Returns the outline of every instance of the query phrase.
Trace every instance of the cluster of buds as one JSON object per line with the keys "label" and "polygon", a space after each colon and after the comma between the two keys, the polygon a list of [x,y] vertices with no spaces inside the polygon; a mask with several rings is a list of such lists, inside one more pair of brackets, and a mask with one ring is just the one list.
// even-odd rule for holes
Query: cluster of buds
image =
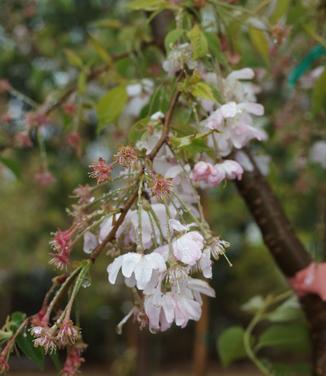
{"label": "cluster of buds", "polygon": [[58,230],[54,233],[52,241],[50,243],[52,250],[50,263],[52,264],[60,270],[66,269],[70,261],[70,255],[73,243],[72,237],[77,229],[73,226],[67,230]]}
{"label": "cluster of buds", "polygon": [[98,185],[99,184],[105,182],[109,180],[112,170],[112,165],[107,163],[106,163],[104,159],[100,157],[97,162],[92,163],[90,166],[90,171],[89,176],[92,178],[96,179]]}
{"label": "cluster of buds", "polygon": [[80,328],[74,325],[74,323],[69,319],[65,319],[60,323],[55,323],[52,327],[46,326],[36,326],[32,327],[31,332],[32,336],[35,337],[34,342],[34,346],[43,348],[45,352],[50,354],[55,352],[59,348],[63,348],[68,346],[75,345],[81,339]]}
{"label": "cluster of buds", "polygon": [[80,133],[76,131],[71,131],[67,136],[66,140],[68,145],[72,148],[77,152],[79,152],[81,142],[81,138]]}
{"label": "cluster of buds", "polygon": [[62,107],[65,114],[71,116],[72,116],[76,113],[77,109],[77,105],[75,103],[71,102],[65,102]]}
{"label": "cluster of buds", "polygon": [[33,146],[33,143],[28,132],[26,131],[19,131],[21,132],[16,133],[14,137],[14,141],[15,145],[19,148],[29,148]]}
{"label": "cluster of buds", "polygon": [[73,346],[68,347],[67,352],[67,357],[64,364],[62,371],[60,372],[60,376],[75,376],[78,372],[80,368],[80,367],[84,361],[84,359],[81,355],[85,347],[85,345],[81,342]]}
{"label": "cluster of buds", "polygon": [[52,173],[47,169],[46,168],[40,170],[34,174],[34,179],[37,185],[38,185],[41,187],[46,188],[54,184],[56,180]]}
{"label": "cluster of buds", "polygon": [[123,167],[130,168],[134,166],[134,165],[138,160],[138,154],[136,150],[132,147],[128,145],[120,148],[118,152],[115,154],[114,159],[117,164]]}
{"label": "cluster of buds", "polygon": [[173,186],[171,179],[168,179],[161,176],[157,174],[154,174],[151,185],[151,189],[152,195],[160,200],[164,200],[171,193]]}
{"label": "cluster of buds", "polygon": [[49,122],[49,118],[48,117],[44,112],[40,111],[41,112],[31,112],[27,113],[25,117],[25,121],[28,127],[39,127],[48,123]]}

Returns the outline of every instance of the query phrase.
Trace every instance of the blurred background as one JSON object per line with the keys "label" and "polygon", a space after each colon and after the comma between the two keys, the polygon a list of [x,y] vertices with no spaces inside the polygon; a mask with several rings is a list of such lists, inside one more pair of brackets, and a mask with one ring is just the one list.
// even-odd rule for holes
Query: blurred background
{"label": "blurred background", "polygon": [[[133,323],[129,323],[121,336],[116,333],[116,326],[132,304],[128,290],[107,284],[106,260],[102,259],[95,265],[90,283],[82,292],[79,307],[84,339],[87,344],[85,375],[182,375],[200,369],[202,362],[206,363],[211,374],[252,375],[260,374],[245,360],[227,369],[223,368],[217,349],[218,338],[225,329],[232,325],[246,326],[252,316],[240,307],[254,296],[281,292],[287,289],[286,282],[276,268],[262,241],[260,233],[235,188],[229,184],[221,189],[208,192],[203,197],[205,211],[214,231],[233,244],[229,256],[233,264],[231,269],[224,260],[215,264],[212,284],[218,296],[205,303],[203,317],[199,323],[191,323],[185,330],[173,329],[164,334],[154,335],[139,331]],[[79,151],[62,141],[62,133],[68,132],[72,120],[68,113],[63,113],[48,126],[47,159],[51,177],[47,182],[37,176],[42,168],[38,147],[0,150],[0,322],[4,322],[9,312],[22,311],[31,314],[37,312],[54,274],[48,262],[50,232],[70,225],[65,210],[72,202],[71,193],[77,185],[89,182],[87,165],[99,154],[111,155],[111,146],[123,137],[117,130],[109,130],[99,135],[96,131],[96,123],[91,112],[81,119],[82,142]],[[125,11],[125,1],[103,0],[0,0],[0,78],[7,79],[18,92],[0,96],[0,143],[6,139],[4,135],[21,128],[22,114],[30,110],[29,104],[19,93],[23,93],[37,103],[42,103],[51,93],[63,91],[79,75],[74,67],[67,68],[67,56],[64,49],[77,51],[94,66],[100,61],[98,54],[88,43],[90,35],[95,35],[111,53],[129,49],[130,35],[136,35],[133,44],[146,39],[149,32],[141,15],[136,17]],[[326,252],[325,242],[326,236],[325,216],[326,210],[325,167],[311,156],[313,144],[325,136],[325,115],[315,118],[311,111],[311,97],[312,87],[299,81],[296,88],[289,86],[288,79],[290,73],[315,43],[296,29],[297,17],[307,9],[299,1],[293,4],[287,17],[288,24],[292,31],[286,41],[273,52],[273,64],[267,64],[244,37],[233,49],[240,57],[239,66],[254,66],[260,74],[260,102],[265,105],[268,115],[263,124],[270,137],[269,142],[254,148],[254,152],[264,158],[269,179],[299,235],[309,251],[318,259],[324,259]],[[15,356],[11,366],[18,374],[31,375],[37,374],[36,366],[22,356]],[[134,67],[133,57],[129,56],[120,64],[119,73],[128,77],[135,76],[135,68],[144,71],[145,67]],[[309,353],[291,355],[273,348],[269,355],[277,359],[305,359]],[[144,56],[144,66],[151,65],[153,72],[159,68],[155,51],[148,57]],[[322,57],[309,70],[322,64],[326,59]],[[55,122],[63,124],[63,130],[59,132]],[[9,125],[4,115],[10,115],[12,121]],[[305,81],[313,80],[306,71]],[[244,5],[258,2],[239,1]],[[52,372],[50,363],[46,375]]]}

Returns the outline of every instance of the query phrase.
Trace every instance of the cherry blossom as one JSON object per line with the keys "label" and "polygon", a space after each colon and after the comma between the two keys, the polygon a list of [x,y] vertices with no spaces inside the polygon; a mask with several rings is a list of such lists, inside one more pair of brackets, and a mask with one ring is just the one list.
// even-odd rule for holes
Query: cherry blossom
{"label": "cherry blossom", "polygon": [[192,59],[192,50],[190,44],[185,43],[175,46],[168,54],[167,59],[163,62],[162,66],[165,71],[172,76],[182,69],[186,65],[190,69],[195,69],[198,63]]}
{"label": "cherry blossom", "polygon": [[98,240],[96,236],[92,232],[88,231],[84,233],[84,241],[83,250],[86,254],[90,254],[95,249],[98,244]]}
{"label": "cherry blossom", "polygon": [[324,168],[326,169],[326,141],[316,141],[312,146],[309,153],[309,157],[311,161],[319,164]]}
{"label": "cherry blossom", "polygon": [[126,107],[124,112],[128,115],[133,117],[137,117],[144,106],[149,102],[151,94],[152,94],[154,85],[153,81],[149,79],[144,79],[139,82],[127,85],[126,89],[129,99],[128,105]]}
{"label": "cherry blossom", "polygon": [[185,264],[189,265],[193,265],[200,259],[202,255],[202,251],[204,247],[204,239],[202,235],[197,231],[192,231],[187,233],[176,239],[173,243],[173,251],[174,255],[177,259]]}
{"label": "cherry blossom", "polygon": [[[162,234],[165,240],[167,238],[168,232],[168,221],[169,219],[165,205],[160,203],[155,203],[151,205],[151,210],[147,210],[141,209],[140,214],[140,222],[139,219],[139,215],[138,210],[131,210],[127,215],[123,223],[117,231],[117,239],[124,244],[139,244],[139,232],[141,232],[141,237],[142,245],[147,249],[153,245],[153,238],[159,243],[161,243],[160,235]],[[101,243],[111,231],[113,226],[113,217],[111,216],[105,218],[100,227],[99,240]],[[176,212],[175,208],[171,206],[168,210],[172,219],[176,216]],[[153,232],[153,223],[157,220],[160,225],[160,230],[155,224]]]}
{"label": "cherry blossom", "polygon": [[152,332],[164,331],[170,328],[173,323],[181,327],[185,327],[189,320],[198,321],[201,315],[201,306],[202,302],[200,294],[202,294],[213,297],[215,296],[215,292],[206,282],[191,278],[189,278],[177,286],[172,286],[172,290],[165,293],[158,287],[149,292],[145,292],[144,308],[149,320],[149,327]]}
{"label": "cherry blossom", "polygon": [[225,173],[224,171],[220,169],[216,169],[215,166],[208,162],[200,161],[195,164],[191,174],[191,178],[196,182],[203,182],[209,187],[213,187],[218,185],[223,181],[225,177]]}
{"label": "cherry blossom", "polygon": [[219,171],[222,175],[224,172],[224,178],[228,180],[233,180],[235,179],[240,180],[242,176],[243,172],[243,169],[239,163],[235,161],[231,160],[225,160],[222,162],[214,165],[215,169],[215,170]]}
{"label": "cherry blossom", "polygon": [[[160,254],[154,252],[146,255],[142,255],[137,253],[129,252],[125,254],[118,257],[108,266],[107,270],[109,277],[109,281],[111,284],[115,284],[117,276],[121,268],[122,273],[125,278],[129,280],[128,284],[133,284],[134,281],[138,289],[143,290],[150,281],[152,276],[153,271],[157,271],[162,273],[166,270],[166,266],[165,262],[163,258]],[[133,281],[130,281],[131,277]]]}
{"label": "cherry blossom", "polygon": [[98,162],[91,163],[90,167],[90,171],[89,176],[95,179],[97,179],[96,180],[98,184],[102,183],[106,181],[110,178],[110,176],[112,169],[112,165],[106,163],[104,159],[99,157]]}

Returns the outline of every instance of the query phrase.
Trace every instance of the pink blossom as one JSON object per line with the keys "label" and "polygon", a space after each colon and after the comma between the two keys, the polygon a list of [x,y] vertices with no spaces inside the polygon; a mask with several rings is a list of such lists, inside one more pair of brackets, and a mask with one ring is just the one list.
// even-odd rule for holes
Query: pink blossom
{"label": "pink blossom", "polygon": [[71,102],[66,102],[68,103],[64,103],[62,107],[65,114],[70,115],[70,116],[74,115],[77,109],[77,105],[76,104]]}
{"label": "pink blossom", "polygon": [[74,131],[68,134],[66,138],[67,144],[74,149],[78,151],[78,150],[80,146],[81,141],[81,137],[79,133],[80,132]]}
{"label": "pink blossom", "polygon": [[224,172],[225,179],[232,180],[236,179],[239,180],[241,179],[243,173],[243,169],[239,163],[235,161],[231,160],[225,160],[221,163],[219,163],[214,166],[216,170],[221,172],[219,173],[223,174]]}
{"label": "pink blossom", "polygon": [[173,185],[171,180],[163,177],[159,175],[155,174],[153,178],[152,184],[151,187],[151,191],[154,197],[158,198],[158,199],[162,200],[168,196],[171,193]]}
{"label": "pink blossom", "polygon": [[137,152],[132,146],[126,145],[127,146],[122,146],[119,150],[114,156],[114,158],[115,162],[124,167],[130,168],[131,167],[137,162],[138,158],[138,154]]}
{"label": "pink blossom", "polygon": [[200,295],[204,294],[211,297],[215,296],[215,291],[206,283],[207,282],[187,277],[189,278],[177,284],[179,286],[173,285],[171,291],[163,293],[160,288],[156,288],[149,292],[145,292],[144,307],[149,323],[149,329],[153,332],[164,331],[170,328],[173,323],[180,327],[185,327],[190,320],[198,321],[201,315],[201,310],[202,300]]}
{"label": "pink blossom", "polygon": [[44,113],[40,111],[38,112],[30,112],[26,114],[25,120],[28,126],[33,127],[39,127],[48,123],[49,121],[49,120],[48,116]]}
{"label": "pink blossom", "polygon": [[52,255],[51,253],[52,258],[49,262],[59,269],[65,269],[70,261],[70,256],[72,245],[72,236],[75,230],[71,228],[67,230],[57,230],[53,237],[53,239],[50,243],[53,250]]}
{"label": "pink blossom", "polygon": [[198,265],[203,274],[204,277],[207,278],[212,278],[212,261],[210,256],[210,252],[211,253],[209,249],[205,249],[203,252],[201,257],[198,263]]}
{"label": "pink blossom", "polygon": [[60,376],[75,376],[78,374],[80,366],[84,362],[84,358],[81,355],[84,346],[72,346],[74,347],[69,347],[68,350],[67,357],[62,370],[60,373]]}
{"label": "pink blossom", "polygon": [[28,148],[33,146],[33,143],[27,131],[22,131],[17,133],[16,133],[14,137],[14,141],[18,148]]}
{"label": "pink blossom", "polygon": [[40,186],[45,188],[50,186],[54,184],[56,180],[55,178],[50,171],[42,169],[36,173],[35,172],[34,178],[35,182]]}
{"label": "pink blossom", "polygon": [[192,180],[196,182],[203,182],[209,186],[212,187],[216,186],[222,182],[225,177],[225,176],[224,172],[216,169],[212,164],[208,162],[201,161],[196,163],[192,171],[191,176]]}
{"label": "pink blossom", "polygon": [[64,320],[61,324],[56,338],[59,345],[63,347],[67,346],[68,345],[72,345],[76,343],[80,338],[80,329],[76,326],[74,325],[72,321],[68,319],[69,320]]}
{"label": "pink blossom", "polygon": [[202,255],[202,251],[204,247],[204,239],[202,235],[197,231],[192,231],[185,234],[173,241],[173,251],[175,258],[187,265],[193,265],[200,259]]}
{"label": "pink blossom", "polygon": [[97,183],[98,184],[102,183],[106,181],[110,178],[110,176],[112,169],[112,165],[106,163],[104,159],[99,157],[98,162],[91,163],[90,167],[90,171],[89,176],[92,178],[96,179]]}
{"label": "pink blossom", "polygon": [[45,353],[47,354],[51,354],[55,352],[57,348],[57,346],[55,338],[50,328],[46,327],[33,327],[31,331],[31,334],[35,337],[36,337],[33,342],[35,347],[41,347],[43,348]]}

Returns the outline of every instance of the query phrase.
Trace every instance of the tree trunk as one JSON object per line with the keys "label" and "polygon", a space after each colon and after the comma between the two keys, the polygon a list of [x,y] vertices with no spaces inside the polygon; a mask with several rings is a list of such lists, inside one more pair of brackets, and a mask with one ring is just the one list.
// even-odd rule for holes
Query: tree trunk
{"label": "tree trunk", "polygon": [[[241,180],[236,182],[238,190],[254,218],[261,231],[265,243],[272,255],[276,263],[287,279],[295,275],[295,273],[309,265],[313,260],[296,235],[279,201],[273,192],[266,179],[260,172],[248,152],[248,154],[254,168],[252,172],[245,172]],[[312,342],[313,370],[313,374],[317,376],[326,376],[326,303],[321,300],[317,295],[307,295],[301,298],[301,304],[306,315],[310,329]]]}
{"label": "tree trunk", "polygon": [[205,376],[207,372],[208,348],[207,344],[209,324],[209,301],[207,296],[203,296],[202,315],[200,319],[195,326],[195,334],[193,354],[193,376]]}

